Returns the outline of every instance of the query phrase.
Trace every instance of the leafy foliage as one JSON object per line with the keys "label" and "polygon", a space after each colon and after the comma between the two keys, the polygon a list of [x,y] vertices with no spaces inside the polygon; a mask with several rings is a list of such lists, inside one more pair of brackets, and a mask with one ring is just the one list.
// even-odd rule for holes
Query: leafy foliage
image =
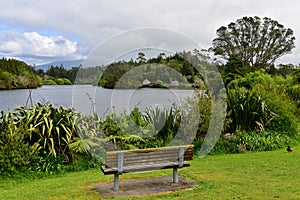
{"label": "leafy foliage", "polygon": [[26,88],[35,88],[42,85],[42,83],[41,78],[35,75],[33,67],[32,67],[28,65],[24,62],[13,59],[7,59],[4,58],[0,59],[0,89],[5,89]]}
{"label": "leafy foliage", "polygon": [[105,134],[114,145],[119,148],[124,149],[133,149],[140,148],[145,145],[145,139],[149,134],[150,136],[153,129],[149,126],[149,122],[144,121],[140,112],[138,108],[135,108],[129,115],[125,112],[118,115],[114,112],[106,117],[105,121],[102,122],[102,128]]}
{"label": "leafy foliage", "polygon": [[238,79],[243,77],[250,72],[252,72],[256,70],[256,68],[249,66],[241,60],[238,56],[234,55],[232,55],[229,59],[227,63],[224,65],[219,67],[225,86],[229,85],[229,83],[233,80]]}
{"label": "leafy foliage", "polygon": [[286,147],[287,145],[296,144],[296,140],[286,135],[271,131],[251,131],[247,132],[243,131],[236,131],[235,133],[223,135],[218,141],[212,153],[244,153],[247,151],[267,151],[274,150]]}
{"label": "leafy foliage", "polygon": [[74,120],[73,117],[73,112],[71,109],[55,108],[51,105],[49,106],[38,104],[37,105],[29,108],[25,107],[21,107],[9,112],[5,113],[1,111],[0,125],[1,129],[0,146],[2,158],[5,159],[5,163],[11,163],[11,170],[19,170],[28,169],[31,165],[34,170],[50,171],[59,169],[61,164],[71,163],[74,157],[69,146],[72,141],[73,137],[76,137]]}
{"label": "leafy foliage", "polygon": [[[118,88],[138,88],[142,86],[145,79],[149,79],[150,82],[156,86],[167,86],[172,87],[171,81],[177,80],[182,87],[186,87],[193,83],[195,79],[200,77],[199,75],[192,65],[178,53],[172,56],[162,56],[161,54],[154,58],[147,60],[144,57],[144,53],[140,52],[138,55],[138,62],[134,62],[133,60],[127,61],[121,61],[113,63],[107,66],[104,71],[99,81],[98,85],[107,88],[114,88],[117,84]],[[125,74],[126,79],[122,78]]]}
{"label": "leafy foliage", "polygon": [[22,75],[26,72],[32,72],[35,70],[30,66],[25,63],[25,62],[14,59],[9,59],[4,58],[0,59],[0,70],[5,71],[13,75]]}
{"label": "leafy foliage", "polygon": [[16,170],[23,171],[30,169],[38,160],[38,153],[40,148],[38,143],[29,144],[25,137],[29,135],[23,127],[17,127],[13,115],[9,113],[4,114],[1,110],[1,117],[0,121],[1,125],[0,138],[0,172],[3,174],[10,175],[16,171]]}
{"label": "leafy foliage", "polygon": [[294,84],[296,85],[291,85],[291,86],[287,88],[287,92],[288,96],[293,100],[291,101],[294,101],[297,107],[300,108],[300,85]]}
{"label": "leafy foliage", "polygon": [[294,44],[295,38],[291,29],[285,27],[278,22],[266,17],[262,19],[256,16],[254,17],[244,17],[233,22],[230,23],[227,27],[223,26],[217,30],[217,37],[213,41],[213,46],[211,49],[215,54],[220,56],[227,60],[233,56],[237,56],[245,63],[251,66],[262,68],[268,68],[278,58],[285,54],[290,52],[295,46]]}
{"label": "leafy foliage", "polygon": [[73,117],[73,113],[72,109],[56,108],[53,105],[47,106],[40,104],[36,104],[38,105],[30,108],[23,107],[16,109],[20,111],[18,114],[19,119],[18,123],[24,125],[28,131],[30,135],[28,140],[32,143],[38,142],[42,149],[43,154],[50,156],[56,157],[57,156],[65,158],[67,162],[72,158],[69,149],[69,144],[71,140],[75,133],[75,126]]}
{"label": "leafy foliage", "polygon": [[271,121],[274,119],[275,115],[268,107],[265,102],[263,98],[254,90],[247,90],[244,88],[238,88],[234,89],[230,89],[227,91],[228,105],[228,116],[231,121],[230,128],[231,126],[231,132],[238,130],[243,130],[247,131],[254,130],[264,130],[269,126]]}
{"label": "leafy foliage", "polygon": [[[253,91],[263,99],[265,105],[275,116],[269,124],[268,128],[272,130],[285,133],[289,135],[297,135],[299,132],[299,109],[297,109],[297,105],[291,99],[286,92],[286,88],[292,88],[297,87],[297,83],[293,79],[288,76],[285,78],[279,77],[277,76],[273,77],[265,72],[266,71],[262,70],[249,73],[242,78],[232,81],[228,86],[229,90],[237,88],[245,88],[244,91]],[[228,96],[230,97],[230,93]]]}
{"label": "leafy foliage", "polygon": [[151,137],[147,138],[146,146],[144,147],[160,147],[168,145],[171,141],[176,135],[179,129],[180,125],[181,117],[180,110],[175,108],[170,108],[170,110],[162,110],[157,107],[154,109],[147,109],[144,116],[144,119],[152,124],[154,128],[154,135]]}

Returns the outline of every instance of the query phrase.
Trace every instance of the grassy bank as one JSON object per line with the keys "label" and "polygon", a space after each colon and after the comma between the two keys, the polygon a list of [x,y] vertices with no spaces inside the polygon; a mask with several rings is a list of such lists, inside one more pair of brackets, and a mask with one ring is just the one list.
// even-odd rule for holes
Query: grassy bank
{"label": "grassy bank", "polygon": [[[191,167],[180,170],[179,174],[198,183],[198,187],[192,190],[172,192],[168,194],[131,198],[134,199],[230,199],[300,199],[300,173],[299,169],[300,159],[300,146],[296,146],[293,152],[289,153],[284,149],[267,152],[257,152],[253,153],[220,155],[208,156],[202,159],[196,157],[191,163]],[[113,176],[104,176],[99,169],[86,171],[67,173],[39,178],[34,179],[29,177],[15,178],[2,178],[0,184],[0,199],[20,199],[50,199],[54,200],[67,199],[101,199],[101,196],[89,187],[99,182],[112,182]],[[162,170],[149,172],[125,174],[121,176],[121,180],[130,179],[152,177],[171,175],[172,170]]]}

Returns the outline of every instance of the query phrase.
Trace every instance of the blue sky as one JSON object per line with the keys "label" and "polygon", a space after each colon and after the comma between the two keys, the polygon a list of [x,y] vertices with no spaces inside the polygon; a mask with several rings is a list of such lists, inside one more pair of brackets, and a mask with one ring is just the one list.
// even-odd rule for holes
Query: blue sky
{"label": "blue sky", "polygon": [[19,58],[30,64],[41,64],[54,61],[84,59],[89,55],[90,51],[100,43],[117,34],[137,28],[154,27],[176,31],[184,34],[196,41],[201,48],[209,48],[212,41],[216,36],[215,32],[221,26],[225,26],[244,16],[250,16],[269,17],[276,20],[284,26],[293,30],[296,37],[296,47],[291,54],[284,56],[277,61],[281,63],[287,63],[300,64],[300,24],[298,20],[300,16],[299,8],[300,2],[296,0],[285,1],[273,0],[227,0],[192,0],[188,1],[180,0],[153,0],[149,1],[127,0],[114,0],[110,1],[98,0],[68,0],[64,1],[58,0],[45,1],[35,0],[11,0],[0,2],[1,11],[0,16],[0,57],[10,57]]}

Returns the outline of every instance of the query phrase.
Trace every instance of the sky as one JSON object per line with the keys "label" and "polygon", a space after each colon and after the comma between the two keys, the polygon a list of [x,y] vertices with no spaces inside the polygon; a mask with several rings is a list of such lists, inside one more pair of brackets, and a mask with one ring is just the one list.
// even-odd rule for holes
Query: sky
{"label": "sky", "polygon": [[151,27],[170,30],[180,33],[194,40],[200,48],[210,48],[212,41],[216,36],[216,31],[219,27],[227,25],[245,16],[252,16],[267,17],[276,20],[287,28],[293,29],[296,38],[295,47],[291,54],[283,56],[276,62],[286,64],[291,63],[296,65],[300,63],[300,14],[300,1],[296,0],[282,1],[274,0],[170,0],[66,0],[11,0],[7,1],[0,1],[0,57],[5,57],[21,59],[29,64],[43,64],[56,61],[86,59],[92,50],[100,44],[116,35],[135,29],[147,28]]}

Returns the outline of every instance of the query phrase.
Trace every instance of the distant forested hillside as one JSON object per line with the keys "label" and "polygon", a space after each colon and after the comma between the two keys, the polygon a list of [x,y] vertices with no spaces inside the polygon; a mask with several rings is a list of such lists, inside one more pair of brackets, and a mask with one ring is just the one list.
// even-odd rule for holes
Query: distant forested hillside
{"label": "distant forested hillside", "polygon": [[[155,58],[151,58],[147,61],[144,53],[139,52],[137,61],[129,60],[131,61],[121,61],[113,63],[107,66],[100,79],[98,85],[105,88],[128,88],[151,87],[172,87],[181,88],[194,87],[195,82],[199,81],[202,78],[198,72],[191,63],[186,60],[183,55],[188,53],[176,53],[175,55],[167,56],[161,53]],[[191,58],[194,55],[190,55]]]}
{"label": "distant forested hillside", "polygon": [[1,59],[0,60],[0,89],[8,89],[29,88],[34,88],[38,87],[42,85],[42,81],[40,77],[35,74],[34,71],[33,67],[26,64],[25,62],[14,59],[11,59],[3,58]]}

